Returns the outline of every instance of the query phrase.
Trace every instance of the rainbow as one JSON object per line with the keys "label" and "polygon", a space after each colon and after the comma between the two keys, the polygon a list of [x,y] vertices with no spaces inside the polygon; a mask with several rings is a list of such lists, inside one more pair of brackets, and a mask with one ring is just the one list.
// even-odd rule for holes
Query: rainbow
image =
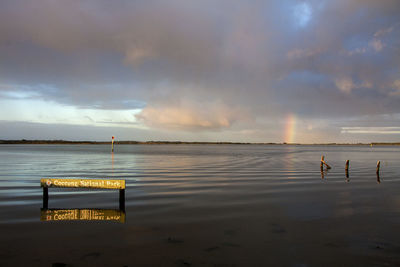
{"label": "rainbow", "polygon": [[289,114],[286,118],[285,125],[284,142],[288,143],[292,143],[294,142],[295,134],[296,118],[294,114]]}

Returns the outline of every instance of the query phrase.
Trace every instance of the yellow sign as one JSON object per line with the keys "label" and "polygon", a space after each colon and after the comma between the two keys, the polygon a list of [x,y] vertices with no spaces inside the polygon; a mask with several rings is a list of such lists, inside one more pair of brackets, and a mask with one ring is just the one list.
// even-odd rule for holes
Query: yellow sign
{"label": "yellow sign", "polygon": [[41,221],[77,221],[81,220],[88,221],[118,221],[125,224],[125,212],[121,210],[107,209],[41,209]]}
{"label": "yellow sign", "polygon": [[117,180],[83,179],[59,179],[45,178],[41,180],[41,187],[49,188],[54,187],[61,187],[66,188],[64,187],[75,188],[87,188],[110,189],[125,189],[125,180]]}

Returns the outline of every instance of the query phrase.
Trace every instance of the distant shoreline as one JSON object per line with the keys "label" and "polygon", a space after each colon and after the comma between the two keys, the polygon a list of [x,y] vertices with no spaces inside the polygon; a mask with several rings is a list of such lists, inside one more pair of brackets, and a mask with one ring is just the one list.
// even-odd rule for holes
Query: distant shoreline
{"label": "distant shoreline", "polygon": [[[312,144],[298,143],[258,143],[230,142],[195,142],[173,141],[116,141],[115,144],[128,145],[178,145],[182,144],[199,145],[295,145],[299,146],[306,145],[325,145],[330,146],[334,145],[339,146],[352,146],[356,145],[363,146],[396,146],[400,145],[400,143],[379,142],[365,143],[316,143]],[[89,145],[110,144],[112,141],[79,141],[57,140],[29,140],[23,139],[21,140],[0,140],[0,145],[5,144],[35,144],[39,145],[44,144],[54,144],[61,145],[59,144],[74,145]]]}

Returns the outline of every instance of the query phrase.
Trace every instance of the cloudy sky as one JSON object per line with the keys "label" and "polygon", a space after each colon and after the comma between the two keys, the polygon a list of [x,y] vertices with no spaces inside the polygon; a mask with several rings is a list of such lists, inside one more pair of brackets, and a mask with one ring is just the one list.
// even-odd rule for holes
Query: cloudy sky
{"label": "cloudy sky", "polygon": [[0,0],[0,139],[23,139],[109,140],[113,134],[119,140],[235,141],[244,142],[297,142],[304,143],[337,142],[400,141],[400,2],[396,0],[311,0],[307,1],[215,0],[78,0],[61,1],[51,0]]}

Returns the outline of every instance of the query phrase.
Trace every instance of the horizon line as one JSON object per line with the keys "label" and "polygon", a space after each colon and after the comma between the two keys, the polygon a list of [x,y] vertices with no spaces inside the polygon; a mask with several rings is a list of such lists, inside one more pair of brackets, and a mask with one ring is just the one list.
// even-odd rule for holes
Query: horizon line
{"label": "horizon line", "polygon": [[[371,145],[369,146],[378,145],[400,145],[400,142],[371,142],[365,143],[361,142],[353,143],[338,143],[334,142],[324,143],[298,143],[276,142],[242,142],[220,141],[177,141],[150,140],[146,141],[126,140],[120,140],[113,143],[116,144],[177,144],[227,144],[250,145]],[[0,144],[111,144],[111,140],[109,141],[97,141],[81,140],[77,141],[58,139],[0,139]]]}

